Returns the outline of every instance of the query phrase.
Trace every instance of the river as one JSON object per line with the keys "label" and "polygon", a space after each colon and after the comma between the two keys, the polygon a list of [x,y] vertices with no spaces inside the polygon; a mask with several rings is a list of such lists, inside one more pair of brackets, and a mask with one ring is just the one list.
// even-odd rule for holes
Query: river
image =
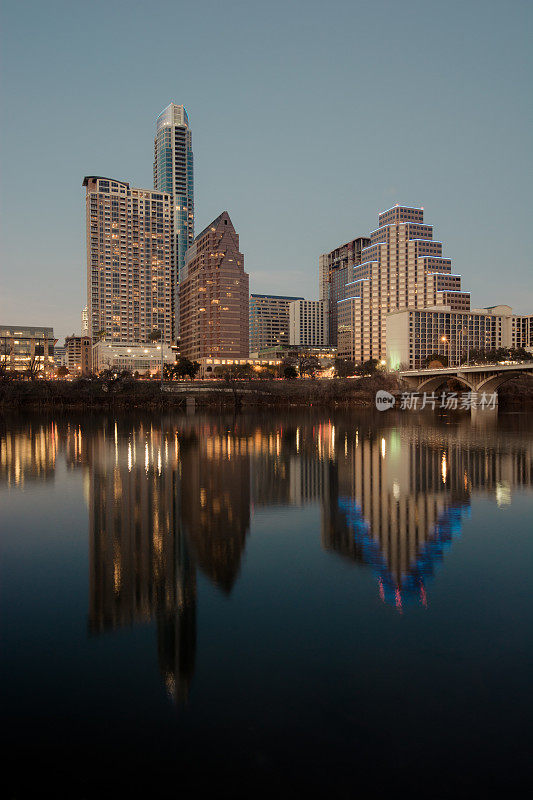
{"label": "river", "polygon": [[314,413],[306,412],[216,416],[152,415],[5,416],[0,424],[0,522],[2,530],[3,750],[9,797],[35,796],[51,786],[58,797],[126,797],[161,793],[187,797],[207,791],[217,797],[308,796],[313,790],[330,797],[381,796],[386,792],[416,791],[430,797],[477,793],[484,784],[516,792],[529,769],[533,614],[531,596],[533,557],[533,417],[522,414],[436,416],[403,412]]}

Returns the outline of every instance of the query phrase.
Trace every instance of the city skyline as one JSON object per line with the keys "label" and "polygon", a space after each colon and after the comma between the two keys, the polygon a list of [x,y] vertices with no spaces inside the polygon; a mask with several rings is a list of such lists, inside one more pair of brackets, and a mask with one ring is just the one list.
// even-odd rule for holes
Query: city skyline
{"label": "city skyline", "polygon": [[[224,17],[204,13],[204,3],[194,10],[156,3],[150,15],[131,12],[124,40],[117,39],[122,3],[117,3],[106,15],[107,29],[100,31],[99,14],[80,6],[74,15],[59,14],[61,3],[35,8],[29,21],[13,3],[4,4],[5,63],[15,63],[14,46],[23,33],[28,55],[5,89],[4,184],[3,274],[0,289],[0,315],[9,323],[23,319],[38,325],[52,325],[59,339],[79,330],[79,314],[85,303],[83,200],[78,188],[84,174],[109,175],[151,189],[154,119],[171,102],[187,106],[194,135],[197,229],[227,207],[241,236],[252,292],[318,297],[317,261],[320,254],[374,228],[375,210],[396,204],[423,205],[438,227],[456,271],[462,274],[477,308],[504,302],[520,313],[528,313],[533,303],[526,231],[530,208],[527,174],[530,115],[521,100],[529,83],[526,42],[531,9],[517,1],[511,14],[502,3],[451,4],[426,16],[421,4],[412,1],[400,10],[389,3],[336,4],[329,10],[310,4],[304,21],[297,3],[278,22],[277,15],[257,8],[243,14],[235,4]],[[185,64],[178,81],[163,68],[168,32],[160,30],[162,12],[181,17],[184,55],[193,53],[199,34],[213,45],[209,63],[219,63],[216,76],[234,93],[236,101],[227,103],[208,63]],[[157,34],[159,46],[149,69],[131,61],[131,47]],[[338,59],[315,62],[315,54],[333,33],[341,40]],[[33,237],[25,233],[28,184],[35,173],[41,178],[31,183],[37,213],[32,223]],[[39,147],[29,147],[29,130],[40,120]],[[230,48],[243,40],[247,70]],[[265,221],[274,208],[278,219],[275,238]],[[512,278],[512,286],[501,288],[502,263]],[[261,32],[272,48],[250,48]],[[361,33],[344,48],[356,19]],[[83,46],[98,33],[98,52]],[[449,63],[449,40],[454,46],[454,66]],[[513,259],[509,265],[508,241],[513,241]],[[153,75],[161,73],[154,92]],[[91,124],[96,116],[106,124]]]}

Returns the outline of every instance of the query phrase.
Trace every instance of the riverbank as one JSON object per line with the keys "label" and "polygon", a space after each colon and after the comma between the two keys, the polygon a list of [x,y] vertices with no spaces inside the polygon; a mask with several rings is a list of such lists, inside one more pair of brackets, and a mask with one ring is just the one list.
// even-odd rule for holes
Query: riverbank
{"label": "riverbank", "polygon": [[358,379],[319,379],[280,381],[271,380],[207,381],[176,381],[166,383],[162,391],[157,381],[137,381],[133,379],[60,381],[0,381],[0,409],[53,409],[62,410],[159,409],[186,408],[188,399],[194,398],[195,408],[216,410],[229,408],[260,407],[286,408],[291,406],[302,407],[370,406],[374,403],[375,393],[380,388],[396,393],[399,389],[397,379],[384,374]]}
{"label": "riverbank", "polygon": [[[185,409],[193,397],[195,408],[206,410],[221,410],[237,408],[338,407],[368,407],[374,405],[376,392],[381,388],[398,396],[402,389],[396,377],[383,373],[359,379],[318,379],[279,381],[272,380],[206,381],[176,381],[166,383],[163,390],[157,381],[138,381],[132,379],[59,381],[31,381],[13,380],[0,382],[0,410],[82,410]],[[508,382],[499,389],[499,407],[509,409],[525,408],[533,409],[533,381],[527,377],[520,377]]]}

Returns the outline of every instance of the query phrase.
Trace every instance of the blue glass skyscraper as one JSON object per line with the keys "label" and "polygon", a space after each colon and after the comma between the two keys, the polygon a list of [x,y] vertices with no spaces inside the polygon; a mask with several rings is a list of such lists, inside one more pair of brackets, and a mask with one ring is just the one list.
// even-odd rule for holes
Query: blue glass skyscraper
{"label": "blue glass skyscraper", "polygon": [[192,136],[185,107],[171,103],[158,116],[156,122],[156,135],[154,143],[154,188],[162,192],[171,192],[173,196],[172,262],[173,272],[172,300],[174,325],[173,338],[176,339],[179,333],[179,283],[184,264],[186,250],[194,241],[194,190],[193,167]]}

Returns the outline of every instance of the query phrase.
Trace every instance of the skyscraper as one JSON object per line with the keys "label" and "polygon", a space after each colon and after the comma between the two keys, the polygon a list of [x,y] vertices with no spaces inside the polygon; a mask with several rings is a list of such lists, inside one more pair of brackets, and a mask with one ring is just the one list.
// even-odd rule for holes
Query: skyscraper
{"label": "skyscraper", "polygon": [[86,188],[88,333],[94,340],[102,337],[112,342],[149,343],[152,330],[161,330],[164,344],[172,343],[172,307],[171,228],[172,194],[131,188],[128,182],[95,176],[84,177],[83,184]]}
{"label": "skyscraper", "polygon": [[181,354],[191,359],[197,359],[205,357],[247,358],[249,346],[249,276],[244,270],[244,257],[239,250],[239,237],[234,228],[228,213],[224,212],[197,236],[187,253],[180,288],[180,322]]}
{"label": "skyscraper", "polygon": [[328,306],[329,330],[329,344],[337,347],[337,330],[338,326],[337,317],[338,301],[345,298],[345,290],[347,283],[353,280],[353,268],[361,262],[363,248],[369,246],[371,242],[368,237],[358,237],[319,257],[319,299],[325,301]]}
{"label": "skyscraper", "polygon": [[179,286],[185,261],[185,252],[194,241],[194,201],[192,135],[188,121],[188,116],[184,106],[171,103],[158,116],[156,122],[156,136],[154,142],[154,188],[161,192],[167,192],[173,194],[172,233],[172,267],[173,339],[179,334]]}
{"label": "skyscraper", "polygon": [[377,229],[371,233],[371,244],[361,250],[361,263],[354,267],[351,280],[345,287],[345,298],[338,301],[338,355],[361,363],[371,358],[384,359],[386,354],[386,315],[399,309],[446,305],[453,310],[466,311],[470,310],[470,294],[461,290],[461,276],[452,273],[451,261],[442,256],[442,243],[433,240],[433,228],[424,222],[424,209],[397,205],[379,215]]}

